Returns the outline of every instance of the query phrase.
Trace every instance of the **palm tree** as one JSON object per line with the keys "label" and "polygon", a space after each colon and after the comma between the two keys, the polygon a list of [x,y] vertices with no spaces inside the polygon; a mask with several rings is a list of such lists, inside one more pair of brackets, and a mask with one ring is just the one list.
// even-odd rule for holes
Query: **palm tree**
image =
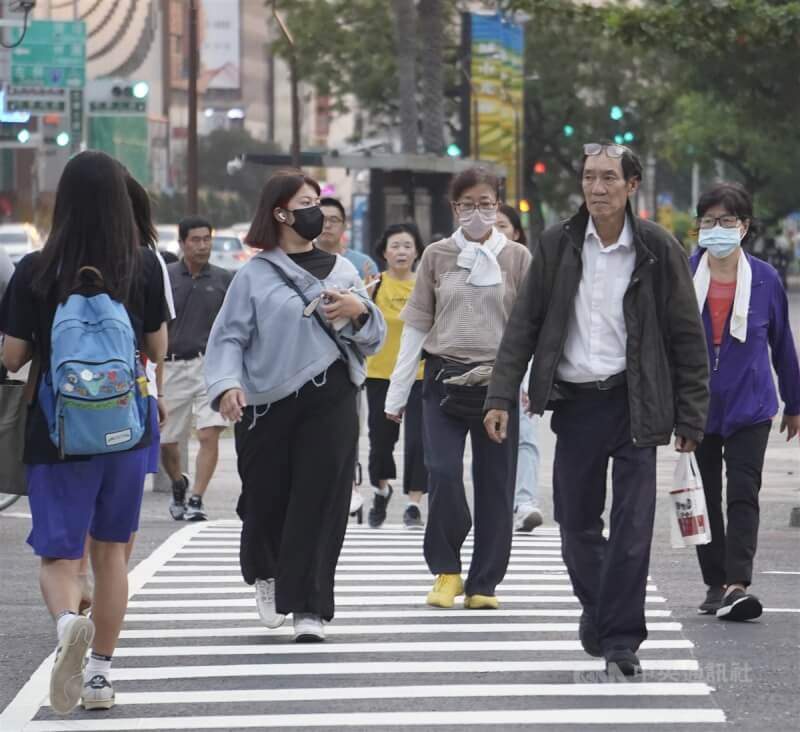
{"label": "palm tree", "polygon": [[416,15],[415,0],[395,0],[395,45],[397,62],[401,149],[403,153],[417,153],[418,113],[416,95]]}
{"label": "palm tree", "polygon": [[421,61],[422,83],[422,107],[424,111],[422,119],[422,133],[424,150],[429,153],[440,154],[444,151],[444,80],[443,57],[443,39],[444,33],[442,0],[419,0],[419,17],[421,21],[421,32],[422,48]]}

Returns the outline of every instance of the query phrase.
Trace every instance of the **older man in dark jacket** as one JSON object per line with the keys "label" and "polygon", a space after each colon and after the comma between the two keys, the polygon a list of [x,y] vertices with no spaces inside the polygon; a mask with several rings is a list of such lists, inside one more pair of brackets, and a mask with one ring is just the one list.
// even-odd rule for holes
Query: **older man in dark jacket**
{"label": "older man in dark jacket", "polygon": [[[535,357],[528,390],[533,414],[553,408],[552,427],[557,436],[554,469],[554,512],[561,529],[563,555],[575,592],[583,606],[579,634],[586,653],[605,657],[607,671],[629,676],[642,672],[636,652],[647,635],[644,607],[656,498],[656,445],[668,444],[674,431],[677,451],[692,452],[703,436],[708,400],[708,367],[706,346],[686,255],[675,239],[658,225],[635,217],[628,200],[641,183],[641,163],[631,150],[621,145],[591,143],[584,147],[582,182],[585,204],[574,217],[545,231],[505,331],[487,397],[485,425],[492,440],[505,440],[508,417],[531,355]],[[613,457],[611,535],[603,537],[607,466]]]}

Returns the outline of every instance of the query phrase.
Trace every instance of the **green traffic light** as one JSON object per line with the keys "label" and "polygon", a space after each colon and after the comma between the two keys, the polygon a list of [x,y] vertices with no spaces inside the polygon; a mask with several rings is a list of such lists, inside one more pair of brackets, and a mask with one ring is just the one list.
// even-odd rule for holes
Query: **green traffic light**
{"label": "green traffic light", "polygon": [[66,147],[70,142],[70,136],[68,132],[62,131],[57,135],[55,139],[56,143],[59,147]]}
{"label": "green traffic light", "polygon": [[570,137],[574,134],[575,130],[575,128],[571,125],[568,124],[563,126],[563,132],[566,137]]}
{"label": "green traffic light", "polygon": [[611,119],[617,121],[621,119],[624,115],[623,109],[619,105],[615,105],[611,107],[609,115]]}
{"label": "green traffic light", "polygon": [[149,92],[149,86],[147,82],[141,81],[136,83],[133,87],[132,92],[134,97],[138,99],[142,99],[146,98]]}
{"label": "green traffic light", "polygon": [[626,131],[623,136],[624,141],[628,143],[633,142],[635,139],[635,134],[631,131]]}
{"label": "green traffic light", "polygon": [[451,157],[461,157],[461,150],[459,146],[455,143],[451,143],[447,148],[447,155]]}
{"label": "green traffic light", "polygon": [[25,144],[29,142],[31,138],[31,133],[26,129],[21,129],[17,135],[17,139],[21,144]]}
{"label": "green traffic light", "polygon": [[618,134],[614,136],[614,139],[615,143],[620,145],[624,143],[624,139],[623,135],[619,134]]}

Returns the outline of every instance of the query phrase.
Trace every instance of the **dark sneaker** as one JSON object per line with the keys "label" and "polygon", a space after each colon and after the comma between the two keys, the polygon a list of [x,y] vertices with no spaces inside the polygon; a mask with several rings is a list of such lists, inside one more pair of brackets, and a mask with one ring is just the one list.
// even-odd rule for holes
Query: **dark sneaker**
{"label": "dark sneaker", "polygon": [[740,589],[735,589],[723,599],[722,604],[716,612],[717,618],[735,621],[744,621],[756,619],[761,616],[763,609],[762,605],[756,596],[746,593]]}
{"label": "dark sneaker", "polygon": [[723,601],[725,590],[725,588],[721,586],[709,587],[704,601],[698,606],[698,614],[715,614],[720,607]]}
{"label": "dark sneaker", "polygon": [[590,612],[585,608],[581,615],[579,623],[579,636],[582,647],[587,654],[594,657],[602,657],[603,653],[600,643],[596,626]]}
{"label": "dark sneaker", "polygon": [[639,659],[633,651],[624,647],[615,647],[605,653],[606,667],[606,673],[610,676],[618,676],[632,677],[643,673]]}
{"label": "dark sneaker", "polygon": [[377,493],[373,493],[373,504],[368,513],[368,522],[370,527],[375,528],[382,526],[386,519],[387,513],[387,507],[393,493],[392,487],[388,485],[388,496],[383,496]]}
{"label": "dark sneaker", "polygon": [[409,504],[406,508],[403,515],[403,520],[404,526],[408,529],[420,529],[424,528],[424,524],[419,507],[413,504]]}
{"label": "dark sneaker", "polygon": [[202,498],[198,496],[192,496],[189,500],[184,515],[184,520],[196,522],[209,520],[203,507]]}
{"label": "dark sneaker", "polygon": [[186,508],[186,496],[189,486],[189,475],[184,472],[179,480],[173,481],[172,488],[173,500],[169,507],[170,514],[174,520],[179,521],[184,520],[184,515]]}

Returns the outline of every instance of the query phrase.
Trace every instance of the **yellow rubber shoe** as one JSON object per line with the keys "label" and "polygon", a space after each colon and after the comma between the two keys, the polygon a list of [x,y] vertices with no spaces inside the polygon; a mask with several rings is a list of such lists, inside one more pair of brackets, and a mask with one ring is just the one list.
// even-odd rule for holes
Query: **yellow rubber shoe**
{"label": "yellow rubber shoe", "polygon": [[498,601],[496,596],[489,596],[479,595],[471,595],[465,596],[464,607],[468,609],[498,609]]}
{"label": "yellow rubber shoe", "polygon": [[450,608],[454,607],[455,597],[464,593],[464,584],[460,574],[442,574],[437,576],[433,588],[428,594],[426,600],[427,604],[435,607],[446,608]]}

